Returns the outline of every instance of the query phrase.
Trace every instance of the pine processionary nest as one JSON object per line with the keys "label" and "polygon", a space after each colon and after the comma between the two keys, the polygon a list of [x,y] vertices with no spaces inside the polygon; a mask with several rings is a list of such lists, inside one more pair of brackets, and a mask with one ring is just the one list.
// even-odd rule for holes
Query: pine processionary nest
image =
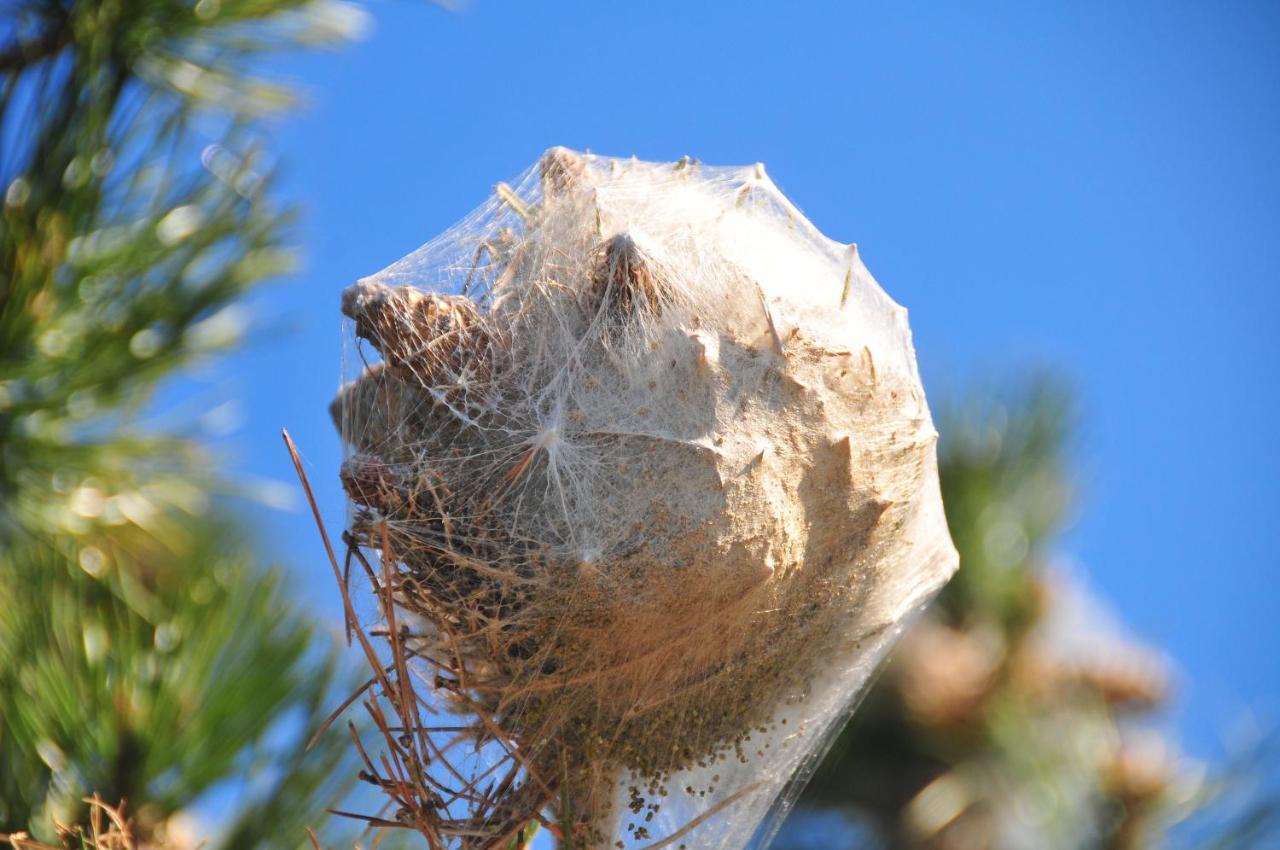
{"label": "pine processionary nest", "polygon": [[[689,848],[743,846],[785,797],[784,786],[814,760],[901,624],[956,568],[937,489],[933,429],[917,373],[905,313],[885,296],[851,247],[826,239],[780,193],[762,169],[638,162],[555,150],[448,233],[343,293],[343,311],[379,357],[341,390],[332,412],[350,452],[340,476],[354,507],[347,539],[381,594],[393,659],[381,687],[397,707],[395,769],[369,771],[435,846],[496,847],[539,819],[580,846],[639,847],[669,839]],[[408,699],[399,680],[416,678],[421,692]]]}

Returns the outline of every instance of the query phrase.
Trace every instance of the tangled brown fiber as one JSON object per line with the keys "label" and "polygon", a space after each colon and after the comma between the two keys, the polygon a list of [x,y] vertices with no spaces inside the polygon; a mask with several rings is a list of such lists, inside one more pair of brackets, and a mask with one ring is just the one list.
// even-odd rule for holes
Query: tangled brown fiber
{"label": "tangled brown fiber", "polygon": [[58,844],[50,844],[34,839],[27,833],[0,834],[0,845],[6,845],[16,850],[92,850],[165,850],[164,846],[151,842],[140,842],[136,839],[123,806],[111,806],[96,795],[83,800],[88,806],[88,817],[86,825],[76,826],[57,825]]}
{"label": "tangled brown fiber", "polygon": [[347,570],[357,565],[373,588],[381,620],[372,630],[350,623],[376,670],[365,705],[382,734],[382,755],[366,758],[365,777],[393,799],[393,812],[375,824],[415,826],[433,847],[503,847],[540,823],[574,846],[738,847],[752,836],[786,784],[813,759],[905,617],[931,594],[956,565],[938,500],[933,434],[902,312],[880,291],[853,250],[819,235],[757,167],[739,170],[615,160],[554,149],[513,188],[501,184],[493,201],[436,241],[343,294],[343,312],[379,358],[339,392],[332,413],[350,453],[339,474],[354,508],[346,534]]}

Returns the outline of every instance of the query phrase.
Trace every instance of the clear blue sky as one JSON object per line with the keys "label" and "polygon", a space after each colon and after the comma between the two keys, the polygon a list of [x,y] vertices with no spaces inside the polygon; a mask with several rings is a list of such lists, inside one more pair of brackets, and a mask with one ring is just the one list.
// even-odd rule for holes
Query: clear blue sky
{"label": "clear blue sky", "polygon": [[[354,49],[292,61],[285,70],[307,90],[310,106],[275,131],[288,194],[304,204],[305,271],[257,299],[259,316],[281,322],[282,332],[226,364],[230,393],[243,397],[248,419],[230,441],[237,470],[292,481],[277,433],[286,424],[303,447],[331,525],[340,528],[344,509],[335,474],[341,451],[324,412],[340,377],[339,291],[440,232],[552,144],[659,160],[691,154],[713,165],[765,161],[773,178],[829,236],[858,243],[865,261],[894,298],[909,308],[927,388],[936,396],[1047,364],[1074,380],[1080,399],[1080,514],[1062,545],[1137,634],[1167,649],[1179,667],[1177,720],[1195,751],[1212,752],[1223,728],[1249,707],[1273,708],[1280,691],[1280,456],[1275,435],[1280,383],[1280,4],[1232,3],[957,4],[927,13],[896,3],[579,3],[476,0],[461,13],[403,0],[370,5],[375,30]],[[301,512],[264,512],[260,521],[332,620],[339,610],[310,520]]]}

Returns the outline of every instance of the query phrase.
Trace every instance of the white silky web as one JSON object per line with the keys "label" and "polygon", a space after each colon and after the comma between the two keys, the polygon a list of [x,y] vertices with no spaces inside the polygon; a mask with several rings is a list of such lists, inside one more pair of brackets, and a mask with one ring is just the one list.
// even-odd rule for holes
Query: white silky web
{"label": "white silky web", "polygon": [[763,836],[786,808],[909,614],[925,602],[957,566],[939,499],[932,424],[920,383],[904,311],[884,295],[852,247],[828,240],[782,195],[760,167],[714,168],[693,162],[651,163],[555,150],[445,234],[346,291],[342,305],[363,345],[333,410],[350,452],[341,476],[353,504],[349,541],[367,551],[371,574],[393,601],[407,665],[424,683],[425,716],[404,721],[422,753],[419,797],[399,814],[438,846],[501,847],[533,820],[573,833],[574,847],[740,847]]}

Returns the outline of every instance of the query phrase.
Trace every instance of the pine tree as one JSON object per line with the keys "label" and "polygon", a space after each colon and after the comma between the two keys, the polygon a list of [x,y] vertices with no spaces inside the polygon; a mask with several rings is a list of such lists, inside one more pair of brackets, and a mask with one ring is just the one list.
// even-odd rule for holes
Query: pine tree
{"label": "pine tree", "polygon": [[287,270],[289,211],[276,204],[260,132],[262,117],[289,104],[288,91],[252,75],[253,64],[278,50],[335,41],[349,28],[351,10],[336,3],[289,0],[24,0],[6,5],[0,62],[0,539],[0,834],[24,831],[52,840],[54,822],[83,823],[91,792],[112,803],[125,800],[141,839],[162,838],[167,824],[214,788],[231,796],[215,847],[308,846],[303,825],[317,822],[353,772],[338,735],[304,756],[305,740],[331,708],[340,677],[327,638],[292,605],[278,575],[257,564],[244,533],[219,505],[212,460],[188,434],[153,432],[143,423],[160,384],[236,341],[240,329],[234,301],[253,285]]}

